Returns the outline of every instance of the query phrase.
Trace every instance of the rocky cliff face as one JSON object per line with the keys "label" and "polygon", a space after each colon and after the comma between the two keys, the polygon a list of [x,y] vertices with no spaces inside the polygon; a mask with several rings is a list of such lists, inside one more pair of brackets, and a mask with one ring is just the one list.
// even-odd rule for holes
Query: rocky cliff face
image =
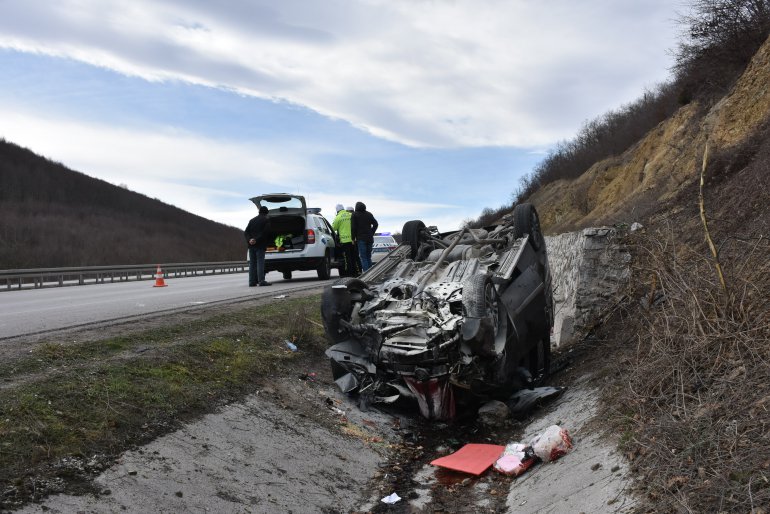
{"label": "rocky cliff face", "polygon": [[721,101],[708,110],[698,103],[683,106],[670,118],[660,124],[635,145],[622,154],[596,163],[580,177],[571,181],[562,180],[541,188],[530,200],[537,208],[545,231],[552,234],[601,224],[629,223],[654,213],[682,189],[698,180],[704,150],[708,142],[711,155],[728,153],[753,136],[770,117],[770,39],[759,50],[745,72],[732,89]]}

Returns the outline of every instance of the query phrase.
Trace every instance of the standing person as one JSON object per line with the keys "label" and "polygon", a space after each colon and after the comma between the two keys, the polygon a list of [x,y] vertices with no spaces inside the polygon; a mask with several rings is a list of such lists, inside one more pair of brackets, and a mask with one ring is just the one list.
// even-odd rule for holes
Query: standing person
{"label": "standing person", "polygon": [[370,212],[366,210],[366,205],[362,202],[355,203],[355,210],[351,218],[351,229],[352,235],[357,245],[363,272],[367,271],[372,265],[371,259],[374,236],[378,226],[378,222]]}
{"label": "standing person", "polygon": [[[362,272],[362,268],[360,256],[356,244],[354,240],[352,244],[353,248],[353,276],[355,277],[359,276]],[[352,216],[354,209],[352,206],[347,206],[346,209]],[[352,236],[352,226],[351,228],[351,238]]]}
{"label": "standing person", "polygon": [[337,204],[337,214],[332,223],[332,228],[338,235],[341,246],[342,260],[343,267],[340,270],[340,276],[357,276],[355,262],[355,254],[353,241],[351,233],[351,219],[352,213],[345,210],[341,204]]}
{"label": "standing person", "polygon": [[260,206],[259,215],[250,220],[244,232],[244,235],[248,245],[249,263],[249,286],[269,286],[272,284],[265,280],[265,255],[269,237],[270,223],[268,217],[268,208],[265,206]]}

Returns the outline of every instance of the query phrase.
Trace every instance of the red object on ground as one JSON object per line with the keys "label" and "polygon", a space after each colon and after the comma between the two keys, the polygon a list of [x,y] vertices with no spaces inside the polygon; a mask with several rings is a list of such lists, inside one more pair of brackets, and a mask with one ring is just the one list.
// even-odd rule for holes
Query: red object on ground
{"label": "red object on ground", "polygon": [[500,445],[482,444],[477,444],[471,443],[464,446],[455,453],[434,460],[429,464],[475,475],[480,475],[490,467],[501,455],[506,447]]}

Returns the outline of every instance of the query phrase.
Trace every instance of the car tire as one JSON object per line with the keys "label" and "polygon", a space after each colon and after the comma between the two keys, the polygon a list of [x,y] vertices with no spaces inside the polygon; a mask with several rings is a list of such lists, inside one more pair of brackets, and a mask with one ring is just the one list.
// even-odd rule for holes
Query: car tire
{"label": "car tire", "polygon": [[538,215],[533,205],[529,203],[517,204],[513,211],[514,225],[514,236],[517,238],[523,237],[525,234],[529,234],[529,241],[534,250],[538,251],[545,247],[545,241],[540,226]]}
{"label": "car tire", "polygon": [[405,223],[402,230],[402,242],[410,244],[411,250],[411,258],[413,259],[416,257],[419,246],[423,239],[422,232],[425,228],[425,224],[420,220],[412,220]]}
{"label": "car tire", "polygon": [[485,274],[476,274],[464,284],[462,291],[462,302],[464,311],[466,316],[475,317],[484,317],[492,315],[497,323],[499,320],[499,309],[498,304],[499,300],[495,289],[490,277]]}
{"label": "car tire", "polygon": [[331,265],[329,253],[327,252],[324,256],[322,260],[317,269],[318,278],[322,280],[326,280],[330,278],[331,274]]}
{"label": "car tire", "polygon": [[292,276],[292,271],[285,271],[282,273],[284,280],[291,280]]}
{"label": "car tire", "polygon": [[485,274],[477,274],[472,277],[463,285],[462,296],[463,314],[467,317],[478,318],[491,317],[493,329],[492,337],[478,350],[488,357],[493,357],[500,354],[504,351],[507,338],[507,319],[499,297],[490,276]]}
{"label": "car tire", "polygon": [[321,315],[326,335],[330,342],[334,344],[348,339],[349,335],[347,331],[342,327],[340,321],[343,320],[349,321],[352,313],[352,302],[360,298],[361,292],[365,289],[366,285],[363,281],[350,277],[345,277],[336,281],[333,285],[345,285],[347,289],[347,295],[334,290],[332,286],[325,287],[321,298]]}

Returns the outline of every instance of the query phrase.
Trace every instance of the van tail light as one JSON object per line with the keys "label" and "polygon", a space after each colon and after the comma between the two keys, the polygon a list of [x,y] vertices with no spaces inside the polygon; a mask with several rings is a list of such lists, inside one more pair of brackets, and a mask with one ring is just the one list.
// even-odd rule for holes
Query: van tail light
{"label": "van tail light", "polygon": [[306,239],[307,244],[314,244],[315,242],[315,233],[313,229],[308,229],[307,228]]}

